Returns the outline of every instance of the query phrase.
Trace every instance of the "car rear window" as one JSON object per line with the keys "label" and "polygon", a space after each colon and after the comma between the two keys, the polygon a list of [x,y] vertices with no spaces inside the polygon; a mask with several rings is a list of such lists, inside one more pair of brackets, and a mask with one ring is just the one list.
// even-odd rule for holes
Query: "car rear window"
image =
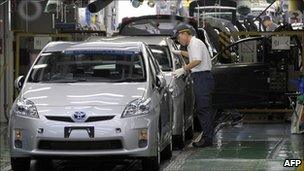
{"label": "car rear window", "polygon": [[72,51],[49,53],[43,53],[35,64],[30,72],[28,82],[64,83],[69,82],[142,82],[146,80],[145,67],[143,57],[141,52],[129,51],[111,50],[106,51]]}

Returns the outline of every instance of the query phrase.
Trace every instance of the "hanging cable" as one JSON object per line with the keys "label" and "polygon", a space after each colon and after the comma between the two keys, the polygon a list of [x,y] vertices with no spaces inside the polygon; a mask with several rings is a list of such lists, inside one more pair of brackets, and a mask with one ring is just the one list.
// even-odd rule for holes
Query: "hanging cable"
{"label": "hanging cable", "polygon": [[0,4],[0,6],[1,6],[8,2],[8,0],[6,0]]}
{"label": "hanging cable", "polygon": [[269,6],[262,11],[254,20],[253,22],[259,20],[257,19],[261,19],[260,18],[273,4],[277,1],[273,1],[270,5],[269,3]]}

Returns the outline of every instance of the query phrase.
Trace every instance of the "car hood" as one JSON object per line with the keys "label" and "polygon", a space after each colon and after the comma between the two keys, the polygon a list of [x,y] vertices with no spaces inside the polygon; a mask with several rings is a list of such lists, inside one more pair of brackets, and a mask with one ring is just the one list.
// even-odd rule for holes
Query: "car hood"
{"label": "car hood", "polygon": [[80,106],[105,106],[110,107],[121,106],[125,106],[131,101],[135,99],[143,96],[146,91],[147,85],[146,83],[63,83],[50,84],[48,83],[26,83],[21,93],[23,98],[31,100],[38,107],[57,107]]}

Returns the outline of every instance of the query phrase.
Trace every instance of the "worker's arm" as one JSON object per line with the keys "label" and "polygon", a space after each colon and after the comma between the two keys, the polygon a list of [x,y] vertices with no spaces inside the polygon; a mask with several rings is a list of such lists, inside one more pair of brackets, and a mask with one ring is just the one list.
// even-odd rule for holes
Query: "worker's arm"
{"label": "worker's arm", "polygon": [[172,50],[173,54],[179,55],[183,55],[181,56],[189,58],[189,55],[187,51],[176,50]]}
{"label": "worker's arm", "polygon": [[181,51],[181,53],[180,54],[184,57],[189,58],[189,55],[187,51]]}
{"label": "worker's arm", "polygon": [[189,71],[200,64],[201,62],[201,60],[194,60],[192,61],[188,64],[183,67],[185,69],[183,70]]}

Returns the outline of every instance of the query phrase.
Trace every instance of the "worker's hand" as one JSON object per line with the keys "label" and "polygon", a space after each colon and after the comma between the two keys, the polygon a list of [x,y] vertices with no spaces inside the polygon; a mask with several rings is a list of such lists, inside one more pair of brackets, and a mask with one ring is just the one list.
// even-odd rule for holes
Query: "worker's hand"
{"label": "worker's hand", "polygon": [[172,53],[177,55],[181,55],[181,50],[174,50],[173,48]]}
{"label": "worker's hand", "polygon": [[180,69],[175,70],[173,73],[174,76],[178,78],[184,74],[185,74],[185,69],[184,68],[180,68]]}

